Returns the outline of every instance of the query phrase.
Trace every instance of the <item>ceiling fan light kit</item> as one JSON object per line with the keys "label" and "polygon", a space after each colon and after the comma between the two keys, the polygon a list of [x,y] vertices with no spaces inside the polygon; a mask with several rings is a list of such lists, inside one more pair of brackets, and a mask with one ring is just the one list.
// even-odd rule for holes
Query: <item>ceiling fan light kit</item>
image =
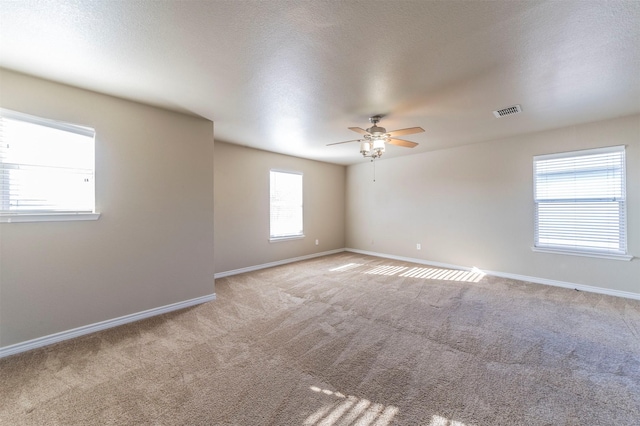
{"label": "ceiling fan light kit", "polygon": [[358,127],[348,127],[351,130],[364,136],[362,139],[353,140],[329,144],[327,146],[353,142],[360,142],[360,152],[363,156],[372,158],[373,160],[382,156],[386,149],[386,143],[400,146],[412,148],[418,145],[417,143],[395,138],[396,136],[412,134],[424,132],[424,129],[417,127],[403,129],[387,132],[385,128],[377,126],[382,116],[376,115],[369,119],[373,126],[365,130]]}
{"label": "ceiling fan light kit", "polygon": [[370,154],[371,150],[371,146],[370,142],[366,141],[361,141],[360,153],[365,157]]}

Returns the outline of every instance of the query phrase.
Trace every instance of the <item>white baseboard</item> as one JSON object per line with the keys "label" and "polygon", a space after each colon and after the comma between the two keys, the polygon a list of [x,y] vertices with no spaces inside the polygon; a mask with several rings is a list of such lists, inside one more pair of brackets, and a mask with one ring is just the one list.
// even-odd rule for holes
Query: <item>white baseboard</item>
{"label": "white baseboard", "polygon": [[209,295],[171,304],[116,318],[84,326],[19,343],[0,348],[0,358],[16,354],[56,343],[84,335],[151,317],[173,311],[215,300],[215,293]]}
{"label": "white baseboard", "polygon": [[558,287],[573,289],[581,291],[607,295],[631,299],[640,300],[640,293],[635,293],[599,287],[581,284],[528,276],[491,271],[482,271],[490,275],[517,280]]}
{"label": "white baseboard", "polygon": [[286,259],[248,267],[232,270],[216,273],[214,274],[214,278],[216,279],[238,274],[249,272],[281,265],[309,259],[343,252],[346,250],[342,248],[340,249],[332,250],[298,257]]}
{"label": "white baseboard", "polygon": [[[481,270],[484,274],[505,278],[528,282],[578,290],[586,292],[596,293],[631,299],[640,300],[640,294],[636,293],[598,287],[561,281],[508,273],[485,270]],[[451,269],[466,270],[472,270],[473,268],[437,262],[428,261],[421,259],[398,256],[349,248],[344,251],[385,258]]]}

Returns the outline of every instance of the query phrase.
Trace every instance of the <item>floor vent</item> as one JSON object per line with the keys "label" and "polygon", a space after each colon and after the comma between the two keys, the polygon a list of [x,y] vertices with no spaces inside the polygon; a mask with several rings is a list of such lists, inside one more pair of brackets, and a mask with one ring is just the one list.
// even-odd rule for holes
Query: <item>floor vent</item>
{"label": "floor vent", "polygon": [[522,112],[521,106],[518,104],[494,111],[493,112],[493,113],[496,118],[500,118],[506,116],[513,115]]}

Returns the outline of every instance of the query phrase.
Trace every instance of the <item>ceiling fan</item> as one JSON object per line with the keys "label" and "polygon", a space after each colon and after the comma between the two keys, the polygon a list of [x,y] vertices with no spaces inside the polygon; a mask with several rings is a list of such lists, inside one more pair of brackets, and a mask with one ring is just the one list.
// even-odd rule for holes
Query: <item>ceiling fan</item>
{"label": "ceiling fan", "polygon": [[373,159],[380,158],[385,151],[385,144],[388,143],[394,145],[405,147],[412,148],[418,145],[417,143],[396,138],[398,136],[420,133],[426,131],[420,127],[406,128],[387,132],[385,128],[377,126],[382,117],[379,115],[369,117],[369,121],[374,125],[365,130],[359,127],[349,127],[350,130],[363,135],[363,138],[328,144],[327,146],[353,142],[360,142],[360,153],[365,157],[370,157]]}

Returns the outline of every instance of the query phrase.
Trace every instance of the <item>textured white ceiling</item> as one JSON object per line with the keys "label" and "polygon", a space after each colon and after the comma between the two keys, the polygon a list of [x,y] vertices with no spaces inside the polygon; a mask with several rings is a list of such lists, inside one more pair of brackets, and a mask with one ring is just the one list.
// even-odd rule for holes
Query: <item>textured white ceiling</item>
{"label": "textured white ceiling", "polygon": [[[347,127],[368,127],[369,115],[387,114],[381,125],[389,130],[420,125],[427,132],[405,137],[420,144],[414,149],[390,146],[382,159],[640,112],[640,1],[340,1],[127,1],[97,0],[19,1],[0,1],[0,66],[5,68],[117,96],[190,113],[214,120],[217,140],[341,164],[363,162],[356,143],[327,147],[328,143],[357,138]],[[523,114],[495,119],[492,110],[518,103],[522,105]]]}

